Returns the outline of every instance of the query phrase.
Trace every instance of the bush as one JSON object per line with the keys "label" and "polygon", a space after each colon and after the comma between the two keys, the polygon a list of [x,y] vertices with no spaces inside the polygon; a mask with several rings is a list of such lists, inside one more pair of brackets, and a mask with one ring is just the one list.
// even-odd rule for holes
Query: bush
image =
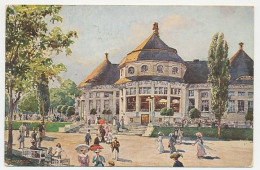
{"label": "bush", "polygon": [[194,108],[193,108],[189,111],[189,115],[191,119],[200,118],[201,117],[201,113],[198,109]]}
{"label": "bush", "polygon": [[[223,139],[240,140],[253,140],[253,129],[249,128],[230,128],[228,129],[221,129],[221,137],[219,137]],[[195,128],[197,127],[182,127],[184,137],[191,137],[195,139],[196,138],[195,134],[200,131],[203,135],[203,137],[212,137],[217,138],[217,128],[205,127]],[[151,135],[151,137],[158,137],[158,133],[159,131],[168,136],[169,134],[170,133],[174,131],[176,129],[173,127],[155,127]]]}
{"label": "bush", "polygon": [[61,109],[61,113],[66,114],[66,113],[68,106],[67,105],[63,105]]}
{"label": "bush", "polygon": [[57,106],[57,112],[60,113],[61,113],[61,111],[62,105],[58,105],[60,106]]}

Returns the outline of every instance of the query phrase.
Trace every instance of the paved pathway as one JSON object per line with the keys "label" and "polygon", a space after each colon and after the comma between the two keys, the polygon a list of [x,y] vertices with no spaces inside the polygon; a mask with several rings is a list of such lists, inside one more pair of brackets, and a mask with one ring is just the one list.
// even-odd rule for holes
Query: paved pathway
{"label": "paved pathway", "polygon": [[[212,159],[203,159],[199,160],[196,156],[196,146],[191,145],[194,141],[189,140],[185,140],[183,145],[176,145],[177,149],[182,152],[183,156],[184,157],[179,160],[187,167],[247,167],[251,166],[252,162],[253,152],[253,145],[252,141],[205,141],[206,145],[214,150],[207,150],[207,156]],[[157,143],[156,138],[136,136],[130,136],[118,135],[117,137],[121,144],[119,156],[121,160],[116,162],[115,161],[116,166],[166,166],[171,167],[174,161],[169,158],[170,154],[168,153],[159,154],[157,148],[158,144]],[[42,146],[47,147],[53,146],[51,147],[55,148],[56,143],[61,143],[62,147],[66,152],[61,156],[65,157],[70,158],[72,166],[79,166],[79,163],[77,161],[77,154],[74,148],[79,144],[84,143],[84,134],[74,133],[46,133],[47,139],[42,142]],[[102,143],[101,144],[104,148],[101,153],[106,159],[107,162],[112,159],[111,149],[109,145]],[[14,149],[18,149],[18,140],[17,142],[18,131],[14,131]],[[168,143],[168,139],[164,139],[163,143],[164,143],[165,150],[169,150],[167,147]],[[30,146],[30,138],[26,138],[26,146]],[[93,152],[88,152],[89,155],[92,161]],[[7,130],[5,136],[5,140],[7,140]],[[93,166],[93,162],[89,165]],[[108,166],[106,162],[105,166]],[[91,143],[93,143],[93,139]]]}

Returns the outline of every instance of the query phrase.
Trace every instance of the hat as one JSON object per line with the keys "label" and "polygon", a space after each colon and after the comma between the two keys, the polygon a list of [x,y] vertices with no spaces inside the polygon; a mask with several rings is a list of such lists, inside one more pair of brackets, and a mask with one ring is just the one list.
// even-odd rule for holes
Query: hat
{"label": "hat", "polygon": [[158,136],[163,136],[163,134],[164,133],[160,132],[159,131]]}
{"label": "hat", "polygon": [[170,157],[172,160],[173,158],[178,159],[179,157],[183,157],[182,154],[178,153],[173,153]]}
{"label": "hat", "polygon": [[117,139],[117,137],[114,137],[114,139]]}
{"label": "hat", "polygon": [[110,166],[115,166],[115,163],[112,161],[108,161],[108,164],[112,165]]}
{"label": "hat", "polygon": [[196,135],[198,137],[202,137],[202,134],[199,132],[197,132]]}
{"label": "hat", "polygon": [[102,150],[98,149],[94,152],[96,153],[100,153],[101,151]]}

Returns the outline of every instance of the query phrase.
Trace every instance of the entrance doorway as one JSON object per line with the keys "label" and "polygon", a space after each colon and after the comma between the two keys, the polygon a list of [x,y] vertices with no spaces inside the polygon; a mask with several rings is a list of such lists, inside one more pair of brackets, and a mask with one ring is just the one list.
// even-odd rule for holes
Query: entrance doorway
{"label": "entrance doorway", "polygon": [[141,124],[144,125],[148,125],[149,121],[149,114],[141,114]]}

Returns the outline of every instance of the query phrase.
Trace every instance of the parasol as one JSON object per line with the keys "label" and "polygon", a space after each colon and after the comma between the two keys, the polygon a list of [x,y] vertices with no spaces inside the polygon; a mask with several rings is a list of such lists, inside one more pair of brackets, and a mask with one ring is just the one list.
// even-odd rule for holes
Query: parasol
{"label": "parasol", "polygon": [[94,144],[95,145],[91,145],[88,149],[89,150],[94,151],[98,149],[102,149],[104,148],[100,145]]}
{"label": "parasol", "polygon": [[105,124],[105,120],[103,119],[101,119],[97,121],[99,122],[97,123],[101,124]]}
{"label": "parasol", "polygon": [[84,149],[87,151],[88,151],[89,147],[85,144],[80,144],[74,149],[79,153],[81,153],[81,150]]}

